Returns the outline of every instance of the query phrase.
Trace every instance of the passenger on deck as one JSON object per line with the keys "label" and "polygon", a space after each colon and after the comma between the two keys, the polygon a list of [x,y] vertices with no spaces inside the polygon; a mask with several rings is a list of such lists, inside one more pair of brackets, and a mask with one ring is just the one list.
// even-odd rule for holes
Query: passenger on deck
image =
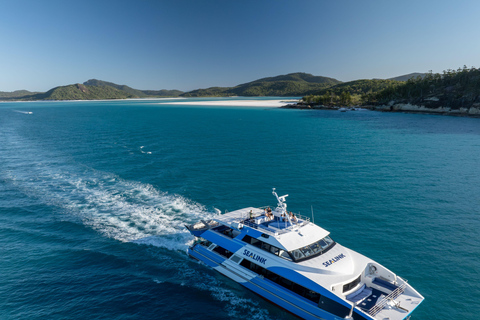
{"label": "passenger on deck", "polygon": [[270,207],[267,208],[267,213],[272,213],[272,211]]}
{"label": "passenger on deck", "polygon": [[253,212],[251,209],[249,213],[250,220],[254,219],[253,218]]}
{"label": "passenger on deck", "polygon": [[296,224],[297,220],[297,219],[294,214],[290,211],[289,216],[291,221],[295,222]]}
{"label": "passenger on deck", "polygon": [[274,217],[273,213],[270,212],[269,214],[267,211],[266,216],[268,221],[270,221],[274,219]]}

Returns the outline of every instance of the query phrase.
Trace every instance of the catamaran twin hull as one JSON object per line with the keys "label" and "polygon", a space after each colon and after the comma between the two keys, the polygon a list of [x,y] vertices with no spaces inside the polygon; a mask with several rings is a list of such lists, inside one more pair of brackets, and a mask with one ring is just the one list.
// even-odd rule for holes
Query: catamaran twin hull
{"label": "catamaran twin hull", "polygon": [[249,207],[221,215],[211,221],[201,221],[185,227],[196,237],[196,241],[188,250],[189,255],[199,260],[258,294],[301,318],[308,319],[402,320],[408,318],[414,309],[425,299],[403,279],[376,262],[333,241],[329,236],[329,232],[310,222],[309,218],[288,212],[285,199],[288,195],[280,197],[273,190],[279,204],[276,209]]}

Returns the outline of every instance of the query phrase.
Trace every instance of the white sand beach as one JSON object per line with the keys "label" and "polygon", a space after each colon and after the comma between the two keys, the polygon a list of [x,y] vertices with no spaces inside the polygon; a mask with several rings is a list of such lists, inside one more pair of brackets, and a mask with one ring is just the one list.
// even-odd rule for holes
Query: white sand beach
{"label": "white sand beach", "polygon": [[296,103],[298,100],[213,100],[209,101],[190,101],[174,102],[170,102],[167,104],[178,105],[188,105],[209,106],[225,106],[248,107],[281,107],[292,103]]}

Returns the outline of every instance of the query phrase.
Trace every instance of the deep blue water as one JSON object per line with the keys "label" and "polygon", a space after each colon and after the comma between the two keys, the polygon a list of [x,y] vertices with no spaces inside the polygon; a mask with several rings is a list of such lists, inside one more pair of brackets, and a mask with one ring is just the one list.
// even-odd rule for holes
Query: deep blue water
{"label": "deep blue water", "polygon": [[[173,106],[166,101],[155,101],[1,103],[0,109],[0,319],[295,319],[290,315],[226,278],[187,257],[185,248],[192,239],[182,226],[222,211],[249,206],[276,205],[270,189],[275,186],[279,194],[289,194],[288,205],[291,210],[309,215],[313,206],[316,223],[330,231],[333,239],[379,262],[409,281],[426,299],[414,313],[412,319],[478,319],[480,312],[480,119],[360,111],[343,113],[331,111],[305,111],[259,108]],[[18,111],[33,111],[29,115]]]}

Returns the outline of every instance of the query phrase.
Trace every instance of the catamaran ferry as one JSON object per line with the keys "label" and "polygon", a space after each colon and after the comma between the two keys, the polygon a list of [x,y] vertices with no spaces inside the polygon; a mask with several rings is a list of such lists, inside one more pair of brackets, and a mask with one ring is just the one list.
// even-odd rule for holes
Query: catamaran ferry
{"label": "catamaran ferry", "polygon": [[309,218],[287,211],[286,195],[279,197],[273,188],[273,195],[277,198],[278,204],[274,211],[266,207],[258,208],[250,207],[226,213],[208,221],[203,220],[185,227],[196,237],[196,242],[187,250],[190,256],[199,260],[275,304],[304,319],[338,320],[342,319],[367,320],[396,320],[409,319],[412,312],[424,299],[407,281],[378,263],[337,243],[329,236],[329,232],[311,222]]}

